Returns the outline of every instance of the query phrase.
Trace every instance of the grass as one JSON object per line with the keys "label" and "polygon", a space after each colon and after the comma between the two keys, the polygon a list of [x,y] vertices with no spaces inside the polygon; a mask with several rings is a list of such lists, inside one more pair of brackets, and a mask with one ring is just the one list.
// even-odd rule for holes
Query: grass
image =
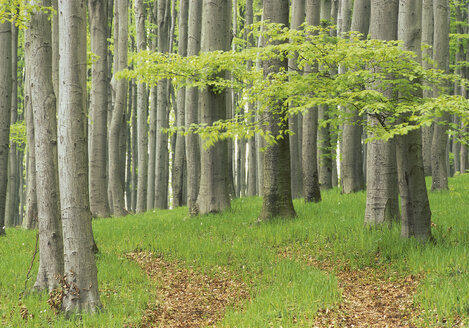
{"label": "grass", "polygon": [[120,218],[95,220],[93,224],[96,242],[101,250],[97,258],[99,286],[104,309],[100,314],[67,321],[61,316],[55,316],[47,305],[48,295],[29,293],[37,271],[37,258],[22,303],[32,317],[27,320],[22,319],[18,298],[23,289],[34,246],[36,232],[17,229],[7,229],[7,236],[0,238],[0,326],[8,327],[122,327],[126,324],[138,323],[149,299],[153,285],[136,265],[125,258],[123,254],[136,250],[147,250],[171,259],[181,260],[203,271],[210,272],[224,266],[251,287],[251,298],[240,308],[228,310],[224,320],[218,325],[225,327],[309,327],[317,310],[339,304],[341,297],[334,274],[321,271],[295,258],[285,258],[278,256],[279,251],[286,249],[294,250],[300,257],[307,256],[319,261],[326,260],[334,264],[336,270],[346,267],[351,269],[368,267],[396,271],[403,275],[414,274],[423,278],[413,302],[422,310],[420,325],[425,326],[451,326],[454,317],[461,317],[465,323],[469,323],[469,174],[450,179],[450,191],[429,193],[432,212],[434,242],[421,245],[414,241],[400,238],[399,227],[371,231],[362,228],[366,194],[341,195],[337,189],[322,193],[323,201],[318,204],[306,204],[300,200],[294,202],[299,217],[293,220],[276,220],[267,223],[255,224],[261,205],[260,198],[235,199],[232,203],[232,209],[222,214],[191,218],[187,217],[187,208],[152,212]]}

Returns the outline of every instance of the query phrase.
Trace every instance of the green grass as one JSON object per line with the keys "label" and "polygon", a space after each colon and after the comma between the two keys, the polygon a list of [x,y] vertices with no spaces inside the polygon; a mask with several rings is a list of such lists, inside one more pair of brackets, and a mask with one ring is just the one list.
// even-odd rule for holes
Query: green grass
{"label": "green grass", "polygon": [[[100,249],[98,257],[98,276],[104,310],[101,314],[67,321],[61,316],[55,316],[47,305],[47,295],[27,294],[23,300],[24,305],[34,317],[26,321],[21,318],[17,299],[23,289],[34,246],[36,232],[17,229],[7,229],[7,236],[0,238],[0,325],[6,327],[121,327],[127,323],[138,323],[151,294],[152,284],[135,264],[125,259],[124,254],[134,250],[148,250],[170,259],[182,260],[203,271],[210,272],[220,266],[226,267],[251,287],[251,298],[239,308],[228,310],[221,327],[310,327],[312,318],[318,309],[334,306],[340,302],[340,293],[335,276],[309,266],[297,259],[287,259],[278,256],[279,250],[288,248],[297,254],[335,263],[337,270],[345,266],[352,269],[368,267],[396,271],[403,275],[418,274],[424,278],[413,301],[423,310],[421,325],[432,326],[436,319],[447,319],[450,327],[452,318],[459,315],[469,324],[469,174],[450,179],[450,191],[429,194],[435,226],[432,230],[435,241],[424,245],[400,238],[399,227],[372,231],[363,229],[365,194],[341,195],[337,189],[323,193],[323,201],[318,204],[305,204],[300,200],[294,202],[299,217],[293,220],[276,220],[267,223],[255,224],[262,201],[258,198],[237,199],[232,202],[232,209],[222,214],[188,218],[186,208],[153,212],[121,218],[94,220],[95,238]],[[38,263],[32,269],[32,278],[27,282],[28,292],[34,282]]]}

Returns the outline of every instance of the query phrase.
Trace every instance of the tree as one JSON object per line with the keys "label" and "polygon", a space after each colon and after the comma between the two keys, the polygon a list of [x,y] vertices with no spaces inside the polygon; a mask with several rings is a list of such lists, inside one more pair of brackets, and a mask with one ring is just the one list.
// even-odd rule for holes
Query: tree
{"label": "tree", "polygon": [[[263,113],[265,119],[268,124],[265,128],[276,140],[276,142],[267,146],[264,155],[264,173],[263,202],[261,211],[259,216],[259,220],[267,220],[276,217],[281,217],[288,218],[295,217],[296,213],[293,206],[291,190],[291,179],[289,137],[284,133],[288,128],[288,111],[282,100],[279,99],[271,103],[271,107]],[[275,23],[279,23],[288,26],[289,18],[289,0],[265,0],[263,6],[264,19]],[[273,74],[282,70],[287,70],[287,58],[273,58],[264,61],[263,66],[265,79],[271,79]],[[266,42],[272,42],[267,39]]]}
{"label": "tree", "polygon": [[[138,163],[133,163],[138,166],[137,191],[137,202],[136,213],[144,212],[147,209],[146,204],[147,197],[148,161],[148,131],[147,120],[148,116],[147,89],[145,84],[139,83],[137,86],[137,107],[136,109],[137,115],[138,159]],[[135,0],[135,11],[136,31],[137,51],[146,50],[145,10],[144,4],[143,0]]]}
{"label": "tree", "polygon": [[[173,191],[173,207],[182,206],[185,202],[183,198],[184,177],[184,173],[186,169],[185,142],[185,137],[181,134],[177,135],[176,143],[173,176],[173,183],[172,187]],[[179,37],[178,52],[180,56],[187,56],[187,46],[188,40],[187,36],[188,30],[188,12],[189,0],[180,0],[179,25]],[[186,89],[183,87],[178,90],[177,97],[177,120],[176,125],[182,128],[185,124],[185,109],[184,107],[185,103]]]}
{"label": "tree", "polygon": [[[60,201],[57,160],[57,136],[56,99],[52,83],[52,48],[51,23],[46,12],[38,10],[33,11],[26,34],[25,51],[29,69],[28,80],[31,98],[31,106],[33,110],[35,138],[35,144],[30,146],[35,147],[36,161],[36,185],[41,186],[37,191],[37,198],[39,233],[39,267],[36,281],[34,287],[38,290],[51,290],[59,286],[58,277],[64,274],[64,253],[60,215]],[[33,0],[29,3],[47,7],[51,5],[50,0],[43,0],[39,3]]]}
{"label": "tree", "polygon": [[[122,182],[122,176],[121,172],[123,165],[121,154],[120,143],[122,136],[121,134],[125,120],[125,113],[127,94],[127,81],[118,79],[115,83],[115,102],[111,120],[109,142],[110,157],[109,178],[111,190],[112,202],[112,213],[116,216],[123,216],[127,213],[124,207],[124,186]],[[124,0],[116,0],[115,15],[115,19],[114,23],[116,27],[117,35],[114,36],[116,45],[115,56],[116,66],[115,64],[116,73],[127,68],[128,34],[128,1]]]}
{"label": "tree", "polygon": [[0,235],[5,234],[5,207],[7,188],[8,163],[9,147],[10,119],[11,99],[12,78],[11,39],[11,22],[0,23]]}
{"label": "tree", "polygon": [[[60,27],[59,36],[60,51],[59,70],[59,82],[60,86],[58,120],[58,154],[61,212],[64,242],[64,266],[65,278],[69,287],[65,289],[62,308],[66,313],[79,312],[94,312],[101,307],[98,290],[97,271],[93,248],[93,236],[89,201],[87,147],[85,130],[87,122],[86,115],[86,4],[84,0],[71,1],[65,0],[59,0],[59,23]],[[127,7],[125,1],[120,1],[119,6]]]}
{"label": "tree", "polygon": [[[421,128],[409,131],[406,135],[397,136],[396,150],[399,180],[399,189],[401,201],[402,216],[401,221],[401,235],[404,237],[415,237],[421,240],[427,240],[431,235],[431,213],[426,189],[422,150],[422,139]],[[418,0],[410,1],[400,0],[399,13],[398,39],[403,41],[403,48],[417,54],[416,60],[420,63],[421,57],[421,34],[422,12],[422,0]],[[420,97],[423,95],[420,90],[417,94],[408,93],[399,95],[404,99],[409,96]],[[405,121],[408,115],[404,115],[400,118]]]}
{"label": "tree", "polygon": [[[431,190],[441,190],[448,189],[447,149],[447,143],[448,139],[447,130],[447,124],[450,120],[450,115],[446,112],[440,117],[435,119],[431,149],[432,185]],[[448,0],[433,0],[434,24],[433,60],[438,68],[449,73],[449,4]],[[438,97],[441,92],[440,86],[435,86],[433,93],[434,97]]]}
{"label": "tree", "polygon": [[[199,136],[189,132],[186,137],[187,181],[187,189],[189,213],[192,215],[197,213],[196,205],[197,197],[199,191],[200,179],[200,155]],[[189,0],[188,27],[188,36],[187,55],[192,56],[197,55],[200,50],[201,29],[202,7],[202,0]],[[198,89],[194,87],[186,87],[185,108],[185,125],[188,130],[192,124],[198,124]]]}
{"label": "tree", "polygon": [[[317,106],[316,106],[309,109],[303,116],[303,132],[302,157],[304,198],[306,202],[317,202],[321,201],[318,166],[317,149],[318,112]],[[311,26],[318,26],[320,22],[320,0],[307,0],[306,5],[306,23]],[[307,73],[311,71],[311,66],[306,69]]]}
{"label": "tree", "polygon": [[[168,205],[169,160],[168,143],[168,134],[163,130],[169,128],[169,80],[163,80],[158,83],[157,90],[156,137],[155,182],[154,208],[166,209]],[[169,53],[170,12],[170,0],[160,0],[158,3],[157,21],[158,27],[158,51],[161,53]]]}
{"label": "tree", "polygon": [[[363,171],[363,153],[362,140],[363,128],[361,122],[362,118],[358,115],[358,111],[351,108],[346,108],[347,115],[350,115],[345,123],[343,127],[342,144],[342,192],[346,194],[356,192],[365,189],[365,183]],[[370,19],[370,9],[371,5],[370,0],[355,0],[353,8],[353,13],[350,30],[362,33],[364,37],[368,34]]]}
{"label": "tree", "polygon": [[[230,207],[230,199],[228,193],[228,179],[226,171],[227,165],[228,149],[226,139],[218,142],[210,148],[203,148],[201,151],[201,173],[200,186],[197,201],[197,209],[199,214],[204,214],[220,212]],[[231,0],[203,0],[202,8],[201,45],[201,52],[208,52],[216,50],[230,50],[230,32]],[[215,121],[226,119],[227,115],[226,106],[226,90],[217,90],[210,86],[200,91],[199,100],[199,108],[201,116],[201,123],[212,125]],[[222,71],[221,75],[226,74]]]}
{"label": "tree", "polygon": [[92,0],[88,2],[89,10],[91,50],[97,57],[92,63],[92,79],[90,101],[90,112],[91,120],[90,131],[90,161],[89,165],[90,177],[90,200],[91,212],[94,217],[109,217],[110,211],[107,194],[107,178],[106,174],[107,158],[107,119],[109,78],[107,57],[108,17],[107,1]]}
{"label": "tree", "polygon": [[[367,152],[367,172],[366,176],[367,186],[367,191],[365,217],[365,224],[372,225],[378,225],[384,223],[389,223],[394,219],[399,217],[398,191],[397,178],[397,169],[395,147],[394,141],[373,140],[368,143]],[[399,5],[399,0],[371,0],[371,9],[370,32],[372,39],[387,40],[397,40],[398,11]],[[377,118],[368,114],[368,125],[372,126],[376,126],[380,124]],[[390,89],[381,91],[389,98],[394,97]]]}

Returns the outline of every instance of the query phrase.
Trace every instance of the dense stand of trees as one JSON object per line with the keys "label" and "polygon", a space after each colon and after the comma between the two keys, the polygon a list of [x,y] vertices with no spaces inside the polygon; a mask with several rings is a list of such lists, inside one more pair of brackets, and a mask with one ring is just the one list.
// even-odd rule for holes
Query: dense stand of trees
{"label": "dense stand of trees", "polygon": [[[129,213],[187,205],[191,215],[220,212],[230,208],[230,198],[247,195],[264,197],[259,220],[281,217],[290,218],[296,215],[292,199],[301,197],[307,202],[321,202],[321,189],[339,186],[344,194],[367,189],[364,223],[373,226],[401,220],[403,237],[431,238],[431,214],[424,177],[432,175],[432,190],[447,189],[449,175],[466,172],[469,167],[467,145],[459,131],[468,132],[467,117],[443,111],[434,121],[392,138],[379,138],[374,127],[395,125],[409,120],[409,113],[391,117],[387,111],[362,113],[356,105],[313,104],[299,112],[290,112],[286,97],[280,95],[265,108],[260,102],[246,102],[228,69],[210,73],[212,78],[228,81],[223,88],[209,81],[203,88],[178,85],[179,76],[166,76],[156,84],[146,83],[144,79],[125,79],[118,75],[135,64],[132,53],[144,54],[148,51],[184,57],[206,53],[280,45],[289,41],[250,32],[258,28],[251,25],[262,19],[301,31],[306,26],[336,26],[329,30],[314,30],[313,35],[328,33],[332,37],[350,38],[348,31],[360,32],[363,39],[402,41],[401,48],[415,53],[415,60],[429,70],[434,64],[443,71],[467,78],[469,1],[431,0],[262,0],[171,0],[147,1],[139,0],[71,1],[31,0],[28,12],[0,12],[7,20],[0,24],[0,235],[5,234],[5,227],[20,225],[28,229],[39,228],[40,263],[35,288],[51,290],[59,285],[58,276],[64,276],[67,286],[63,307],[65,311],[96,311],[101,305],[98,294],[91,217],[125,216]],[[275,84],[280,72],[291,72],[290,77],[316,75],[332,79],[348,71],[342,64],[331,68],[313,61],[301,66],[301,59],[295,51],[290,57],[274,56],[260,58],[254,54],[245,64],[247,71],[261,70],[266,83]],[[445,94],[467,96],[466,85],[460,81],[435,85],[424,80],[415,82],[428,87],[397,92],[389,85],[370,84],[360,88],[381,93],[384,103],[397,104],[403,99],[413,99],[415,106],[424,99]],[[206,132],[221,120],[231,120],[221,132],[233,131],[229,140]],[[250,126],[262,123],[255,133],[239,132],[234,126]],[[203,139],[196,132],[198,123],[204,125]],[[169,136],[168,129],[178,127],[178,133]],[[39,7],[54,7],[57,15]],[[87,24],[90,35],[89,50],[86,43]],[[264,139],[264,134],[274,138],[275,142]],[[235,44],[233,36],[245,40]],[[146,75],[156,74],[150,68]]]}

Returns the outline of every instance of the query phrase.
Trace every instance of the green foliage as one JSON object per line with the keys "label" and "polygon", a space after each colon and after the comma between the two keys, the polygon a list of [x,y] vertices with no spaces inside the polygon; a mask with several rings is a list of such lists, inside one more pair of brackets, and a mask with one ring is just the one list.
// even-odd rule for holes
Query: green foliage
{"label": "green foliage", "polygon": [[27,1],[21,0],[0,0],[0,23],[4,23],[6,21],[12,22],[21,29],[26,28],[29,21],[31,12],[36,11],[42,11],[47,14],[51,15],[55,14],[55,10],[51,7],[41,6],[42,5],[31,4]]}
{"label": "green foliage", "polygon": [[[237,40],[239,51],[216,51],[183,58],[175,54],[164,54],[145,51],[133,56],[134,69],[118,74],[120,78],[134,78],[150,85],[155,85],[162,79],[171,79],[176,86],[196,87],[201,89],[208,88],[214,92],[233,89],[239,93],[238,117],[221,122],[209,127],[205,126],[192,127],[192,132],[201,133],[208,146],[221,139],[237,136],[249,137],[261,132],[269,142],[274,142],[272,137],[262,132],[264,123],[262,119],[264,111],[273,111],[285,118],[305,111],[322,104],[335,108],[342,106],[353,106],[363,115],[367,114],[377,118],[381,124],[367,127],[373,138],[388,139],[426,124],[444,111],[459,114],[467,122],[469,102],[461,97],[442,96],[436,99],[415,97],[430,85],[438,86],[443,92],[451,80],[466,85],[457,75],[446,75],[438,69],[424,69],[417,61],[414,53],[402,50],[398,41],[386,42],[379,40],[363,40],[359,34],[351,32],[347,38],[330,37],[328,28],[306,26],[300,30],[290,30],[280,25],[265,23],[254,24],[252,34],[268,41],[265,47],[246,47],[244,40]],[[248,61],[257,60],[265,62],[292,58],[296,53],[299,71],[286,71],[274,72],[266,76],[262,69],[247,65]],[[248,103],[255,104],[260,118],[254,124],[244,109]],[[348,117],[339,111],[333,117],[336,121],[334,125],[339,126]],[[345,74],[330,74],[340,66],[345,70]],[[288,106],[288,112],[281,110],[284,106]],[[404,117],[404,122],[395,124]]]}
{"label": "green foliage", "polygon": [[24,149],[24,148],[27,143],[26,129],[25,122],[23,121],[18,121],[16,122],[10,126],[10,140],[11,142],[16,144],[20,149]]}

